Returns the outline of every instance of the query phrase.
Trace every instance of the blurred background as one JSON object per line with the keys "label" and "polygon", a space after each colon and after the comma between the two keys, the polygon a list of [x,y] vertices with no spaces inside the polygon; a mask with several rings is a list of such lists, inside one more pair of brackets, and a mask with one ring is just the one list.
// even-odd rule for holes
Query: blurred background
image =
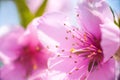
{"label": "blurred background", "polygon": [[[35,14],[35,13],[39,7],[42,7],[41,6],[44,2],[44,0],[0,0],[0,26],[11,25],[17,25],[19,24],[20,26],[20,18],[19,11],[17,10],[19,6],[16,7],[16,4],[21,3],[23,3],[20,1],[25,1],[25,3],[31,12],[31,13]],[[44,12],[61,11],[65,12],[66,13],[68,12],[72,14],[73,10],[75,9],[76,5],[79,0],[47,0],[47,4],[44,5],[46,6]],[[120,14],[120,7],[119,9],[120,4],[120,0],[106,0],[107,2],[112,8],[115,13]],[[43,12],[41,12],[38,16],[42,14]],[[23,4],[19,4],[22,6],[23,6]],[[41,8],[43,9],[45,8],[43,7]],[[18,2],[15,2],[16,1]]]}

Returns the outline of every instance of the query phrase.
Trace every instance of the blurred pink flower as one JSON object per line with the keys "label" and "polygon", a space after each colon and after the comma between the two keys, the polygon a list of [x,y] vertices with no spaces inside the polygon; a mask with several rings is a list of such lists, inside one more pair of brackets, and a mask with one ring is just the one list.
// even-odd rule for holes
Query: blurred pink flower
{"label": "blurred pink flower", "polygon": [[[48,61],[49,57],[53,55],[51,50],[48,49],[48,45],[50,47],[52,47],[52,44],[57,44],[56,42],[49,38],[50,37],[45,36],[45,34],[41,32],[29,25],[28,29],[26,31],[19,27],[14,27],[6,34],[0,37],[0,59],[3,63],[3,65],[0,69],[0,79],[5,80],[31,80],[30,77],[40,74],[44,72],[44,70],[48,69]],[[46,41],[47,39],[49,42],[49,43]],[[41,79],[38,80],[42,80],[42,77]]]}
{"label": "blurred pink flower", "polygon": [[119,29],[114,23],[112,14],[108,5],[102,0],[84,0],[84,1],[80,3],[78,10],[77,9],[78,15],[77,13],[78,20],[80,27],[76,28],[77,27],[70,27],[71,25],[67,23],[66,22],[67,17],[61,15],[56,13],[48,15],[44,15],[44,16],[35,20],[34,19],[33,25],[35,22],[38,24],[34,25],[36,27],[47,34],[49,36],[56,40],[56,41],[60,43],[60,45],[55,47],[58,49],[58,53],[57,56],[56,56],[49,61],[49,67],[54,70],[58,70],[67,73],[68,77],[64,80],[97,80],[101,80],[102,77],[102,80],[113,80],[114,78],[115,73],[114,72],[114,65],[115,67],[114,61],[112,57],[117,50],[120,45],[119,44],[119,40],[120,36]]}
{"label": "blurred pink flower", "polygon": [[[71,10],[72,9],[73,9],[71,5],[72,5],[72,0],[48,0],[47,5],[45,11],[46,12],[51,12],[58,11],[62,11],[66,13],[70,12]],[[26,0],[26,2],[28,6],[32,13],[35,13],[40,6],[41,6],[44,1],[45,0]]]}

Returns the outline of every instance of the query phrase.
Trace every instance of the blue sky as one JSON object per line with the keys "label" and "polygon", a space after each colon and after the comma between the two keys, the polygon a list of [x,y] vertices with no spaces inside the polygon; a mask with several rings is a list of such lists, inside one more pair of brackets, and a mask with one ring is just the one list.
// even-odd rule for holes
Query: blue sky
{"label": "blue sky", "polygon": [[[19,22],[19,17],[17,11],[17,10],[14,3],[13,4],[12,0],[0,0],[0,26],[6,25],[10,25],[8,24],[13,25],[19,24],[20,20]],[[112,7],[114,11],[118,13],[119,12],[120,14],[120,9],[119,8],[120,4],[120,0],[107,0],[107,1],[111,7]]]}

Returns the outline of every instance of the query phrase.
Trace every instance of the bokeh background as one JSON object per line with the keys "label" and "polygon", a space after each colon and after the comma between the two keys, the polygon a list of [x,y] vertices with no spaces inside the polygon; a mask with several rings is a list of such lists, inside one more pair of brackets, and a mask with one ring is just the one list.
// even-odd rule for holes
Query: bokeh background
{"label": "bokeh background", "polygon": [[[13,25],[20,24],[20,20],[16,6],[13,1],[14,0],[0,0],[0,26],[11,25]],[[120,0],[106,0],[110,6],[111,6],[115,13],[120,14],[120,7],[119,9],[120,4]],[[77,3],[77,1],[80,1],[78,0],[68,0],[71,1],[71,5],[74,9]],[[34,0],[34,2],[37,1],[38,3],[38,0]],[[64,4],[69,4],[67,2]]]}

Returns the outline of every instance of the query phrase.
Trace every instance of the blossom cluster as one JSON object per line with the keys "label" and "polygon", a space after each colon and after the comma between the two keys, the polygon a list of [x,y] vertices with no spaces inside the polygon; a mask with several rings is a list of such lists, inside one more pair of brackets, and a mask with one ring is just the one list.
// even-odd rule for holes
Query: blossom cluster
{"label": "blossom cluster", "polygon": [[47,13],[42,16],[35,19],[28,25],[27,29],[23,29],[22,27],[15,27],[11,29],[5,34],[2,36],[0,36],[0,61],[4,64],[0,66],[0,80],[115,80],[115,60],[113,56],[117,51],[119,48],[120,44],[120,32],[118,27],[114,22],[114,20],[112,12],[108,4],[103,0],[83,0],[78,4],[78,8],[76,10],[76,15],[75,19],[77,20],[76,25],[72,24],[73,23],[69,21],[70,17],[58,12]]}

